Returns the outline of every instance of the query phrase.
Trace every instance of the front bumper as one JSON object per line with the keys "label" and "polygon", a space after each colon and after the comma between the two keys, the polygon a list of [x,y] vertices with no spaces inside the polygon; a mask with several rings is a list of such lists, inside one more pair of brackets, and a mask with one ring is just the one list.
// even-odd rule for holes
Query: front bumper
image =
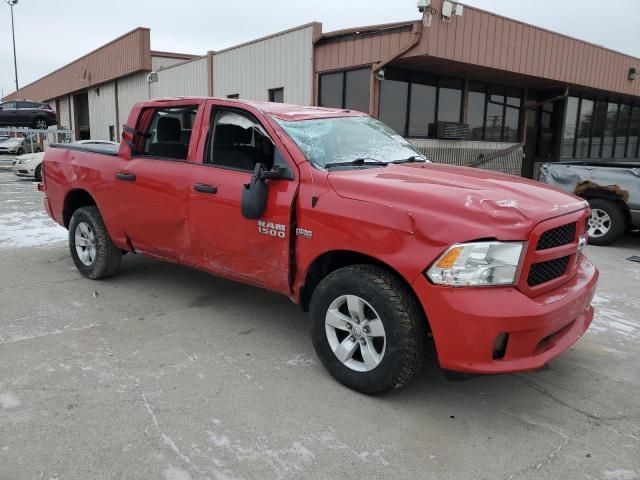
{"label": "front bumper", "polygon": [[[594,311],[590,304],[595,292],[599,272],[586,256],[579,259],[576,273],[570,280],[556,289],[533,298],[527,296],[513,287],[479,288],[451,288],[432,285],[424,278],[418,278],[412,285],[427,315],[432,331],[440,365],[444,369],[459,372],[493,374],[537,370],[574,344],[585,332],[593,319]],[[508,339],[502,358],[494,358],[494,345],[498,336],[507,333]]]}
{"label": "front bumper", "polygon": [[14,163],[12,166],[12,170],[15,175],[23,177],[35,177],[35,169],[28,164],[20,164]]}

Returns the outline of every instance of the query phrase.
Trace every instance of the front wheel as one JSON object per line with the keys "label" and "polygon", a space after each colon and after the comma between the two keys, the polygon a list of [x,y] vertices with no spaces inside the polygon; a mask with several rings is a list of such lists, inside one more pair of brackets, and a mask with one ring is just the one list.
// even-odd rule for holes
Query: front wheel
{"label": "front wheel", "polygon": [[105,278],[115,274],[121,262],[122,253],[113,243],[107,231],[97,207],[83,207],[73,213],[69,226],[69,243],[71,255],[78,271],[86,278],[95,279]]}
{"label": "front wheel", "polygon": [[35,170],[35,179],[39,182],[43,181],[42,180],[42,164],[41,164],[37,166]]}
{"label": "front wheel", "polygon": [[324,366],[337,381],[357,391],[367,394],[380,394],[405,385],[421,370],[424,356],[426,321],[415,300],[395,275],[379,267],[367,265],[355,265],[336,270],[323,279],[314,292],[310,306],[312,321],[312,339],[317,354]]}

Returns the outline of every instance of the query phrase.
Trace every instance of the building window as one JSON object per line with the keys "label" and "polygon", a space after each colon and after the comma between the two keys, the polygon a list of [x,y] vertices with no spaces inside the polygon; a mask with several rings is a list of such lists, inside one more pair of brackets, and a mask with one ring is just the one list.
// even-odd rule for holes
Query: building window
{"label": "building window", "polygon": [[629,126],[628,144],[627,147],[626,158],[640,158],[640,105],[634,105],[631,110],[631,120]]}
{"label": "building window", "polygon": [[235,94],[231,94],[227,95],[227,98],[230,99],[239,99],[239,94],[237,93],[233,93]]}
{"label": "building window", "polygon": [[406,102],[408,97],[409,83],[400,81],[390,80],[386,80],[381,83],[380,89],[379,116],[380,120],[387,125],[400,134],[405,135],[407,117]]}
{"label": "building window", "polygon": [[361,111],[365,113],[369,111],[369,103],[370,81],[371,69],[367,67],[359,69],[328,73],[319,75],[319,105],[324,107],[339,108]]}
{"label": "building window", "polygon": [[629,105],[603,99],[597,100],[575,97],[568,97],[567,103],[561,157],[565,158],[588,159],[611,159],[638,158],[638,132],[640,120],[640,105]]}
{"label": "building window", "polygon": [[107,128],[109,128],[109,140],[113,142],[115,141],[116,134],[115,133],[115,126],[113,125],[111,125]]}
{"label": "building window", "polygon": [[284,88],[277,88],[273,89],[269,89],[269,101],[272,102],[280,103],[284,103]]}
{"label": "building window", "polygon": [[469,138],[473,140],[484,140],[484,119],[485,117],[486,89],[485,85],[473,82],[469,87],[467,109],[467,123],[469,126],[470,133]]}
{"label": "building window", "polygon": [[463,80],[440,77],[418,73],[411,73],[400,71],[391,71],[388,75],[387,79],[381,82],[379,106],[379,119],[404,136],[415,137],[429,137],[430,126],[439,121],[460,122],[462,114]]}

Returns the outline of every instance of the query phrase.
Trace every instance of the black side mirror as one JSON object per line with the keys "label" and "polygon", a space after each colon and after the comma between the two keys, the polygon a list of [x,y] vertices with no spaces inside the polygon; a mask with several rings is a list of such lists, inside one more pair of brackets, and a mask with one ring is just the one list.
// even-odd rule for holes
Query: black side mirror
{"label": "black side mirror", "polygon": [[265,182],[266,177],[264,177],[265,172],[263,168],[262,164],[256,164],[253,175],[249,184],[243,185],[242,190],[241,209],[243,217],[250,219],[256,219],[261,218],[267,206],[268,192],[268,187]]}

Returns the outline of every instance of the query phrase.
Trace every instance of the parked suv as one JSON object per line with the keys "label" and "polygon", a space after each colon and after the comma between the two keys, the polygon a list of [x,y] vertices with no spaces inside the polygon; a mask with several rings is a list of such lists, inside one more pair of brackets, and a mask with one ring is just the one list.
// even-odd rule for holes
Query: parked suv
{"label": "parked suv", "polygon": [[46,103],[29,101],[9,101],[0,103],[0,126],[10,126],[12,127],[25,126],[37,129],[47,129],[49,126],[57,124],[57,119],[55,111]]}

